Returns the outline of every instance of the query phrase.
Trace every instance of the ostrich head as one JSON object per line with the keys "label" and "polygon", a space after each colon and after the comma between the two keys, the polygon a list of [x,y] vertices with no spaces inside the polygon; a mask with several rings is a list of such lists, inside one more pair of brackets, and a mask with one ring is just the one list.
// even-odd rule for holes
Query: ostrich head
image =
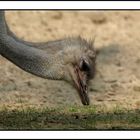
{"label": "ostrich head", "polygon": [[75,37],[77,38],[67,38],[65,41],[66,45],[62,52],[61,51],[61,55],[63,55],[63,61],[64,69],[61,71],[64,71],[64,76],[63,80],[67,81],[69,83],[74,87],[75,87],[77,91],[79,94],[81,101],[83,105],[89,105],[90,101],[89,100],[88,93],[88,89],[89,81],[94,77],[95,73],[95,66],[96,56],[96,52],[93,47],[93,41],[88,42],[80,37]]}
{"label": "ostrich head", "polygon": [[19,67],[25,71],[40,77],[48,79],[57,80],[62,80],[66,81],[72,85],[74,87],[75,87],[79,94],[81,101],[84,105],[89,105],[88,88],[89,80],[94,77],[95,71],[95,67],[96,53],[93,47],[93,43],[85,40],[80,37],[70,38],[65,38],[60,40],[54,41],[44,42],[38,43],[28,42],[18,38],[9,28],[6,22],[3,11],[0,11],[0,54]]}

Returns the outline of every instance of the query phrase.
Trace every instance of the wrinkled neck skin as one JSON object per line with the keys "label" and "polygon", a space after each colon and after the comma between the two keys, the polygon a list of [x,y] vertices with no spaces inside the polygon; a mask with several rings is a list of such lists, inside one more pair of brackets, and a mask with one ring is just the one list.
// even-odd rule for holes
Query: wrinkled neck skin
{"label": "wrinkled neck skin", "polygon": [[12,38],[11,38],[8,36],[6,36],[0,43],[1,48],[0,51],[2,56],[3,56],[16,65],[22,69],[30,73],[43,78],[54,79],[59,79],[60,77],[60,75],[55,70],[55,72],[53,71],[55,66],[54,60],[52,55],[47,55],[49,54],[45,53],[41,50],[37,50],[33,48],[29,48],[24,45],[19,43]]}
{"label": "wrinkled neck skin", "polygon": [[[58,63],[55,63],[55,59],[54,59],[53,55],[49,54],[43,50],[28,46],[29,45],[20,42],[20,40],[18,40],[7,34],[6,24],[4,14],[4,12],[0,11],[0,54],[4,57],[25,71],[37,76],[44,78],[51,79],[55,79],[57,80],[62,79],[63,75],[62,76],[62,72],[60,72],[61,66],[58,67]],[[58,61],[59,63],[59,60]]]}

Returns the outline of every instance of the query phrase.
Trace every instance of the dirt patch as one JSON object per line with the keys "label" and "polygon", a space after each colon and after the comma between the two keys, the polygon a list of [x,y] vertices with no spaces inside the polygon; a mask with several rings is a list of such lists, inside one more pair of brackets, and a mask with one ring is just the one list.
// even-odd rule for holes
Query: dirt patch
{"label": "dirt patch", "polygon": [[[107,106],[107,107],[111,108],[114,106],[119,105],[131,108],[140,108],[140,68],[139,70],[140,62],[140,39],[139,35],[140,23],[140,11],[85,11],[87,12],[77,11],[30,11],[8,11],[6,14],[6,18],[11,29],[20,37],[26,40],[35,41],[33,42],[42,41],[46,41],[58,39],[68,36],[73,36],[80,35],[85,38],[90,39],[96,35],[95,48],[100,49],[100,52],[97,59],[97,73],[95,78],[91,82],[90,89],[89,87],[90,92],[91,104]],[[3,105],[13,106],[20,103],[21,104],[39,106],[46,106],[50,107],[55,106],[81,105],[80,100],[75,90],[68,84],[64,82],[58,81],[45,80],[34,76],[23,71],[8,61],[4,58],[0,56],[0,104]]]}

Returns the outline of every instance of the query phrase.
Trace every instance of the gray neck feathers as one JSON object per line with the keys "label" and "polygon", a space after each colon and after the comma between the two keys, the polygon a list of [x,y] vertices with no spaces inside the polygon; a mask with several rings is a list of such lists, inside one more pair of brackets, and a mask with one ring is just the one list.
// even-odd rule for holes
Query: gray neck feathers
{"label": "gray neck feathers", "polygon": [[36,75],[40,77],[51,79],[56,79],[60,78],[61,79],[62,74],[61,76],[57,70],[58,69],[54,69],[55,65],[53,60],[53,56],[48,54],[44,51],[40,49],[33,47],[33,44],[32,47],[27,44],[29,43],[23,43],[22,40],[18,39],[15,35],[14,37],[8,34],[8,33],[12,34],[12,33],[7,26],[4,15],[4,11],[0,11],[0,54],[19,67],[24,70],[32,74]]}

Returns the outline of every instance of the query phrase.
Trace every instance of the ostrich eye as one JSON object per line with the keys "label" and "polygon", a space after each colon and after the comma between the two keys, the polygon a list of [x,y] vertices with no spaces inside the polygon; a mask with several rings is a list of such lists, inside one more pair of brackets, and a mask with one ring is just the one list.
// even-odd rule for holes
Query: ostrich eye
{"label": "ostrich eye", "polygon": [[90,71],[90,66],[88,62],[84,59],[81,59],[80,63],[80,67],[81,71]]}

